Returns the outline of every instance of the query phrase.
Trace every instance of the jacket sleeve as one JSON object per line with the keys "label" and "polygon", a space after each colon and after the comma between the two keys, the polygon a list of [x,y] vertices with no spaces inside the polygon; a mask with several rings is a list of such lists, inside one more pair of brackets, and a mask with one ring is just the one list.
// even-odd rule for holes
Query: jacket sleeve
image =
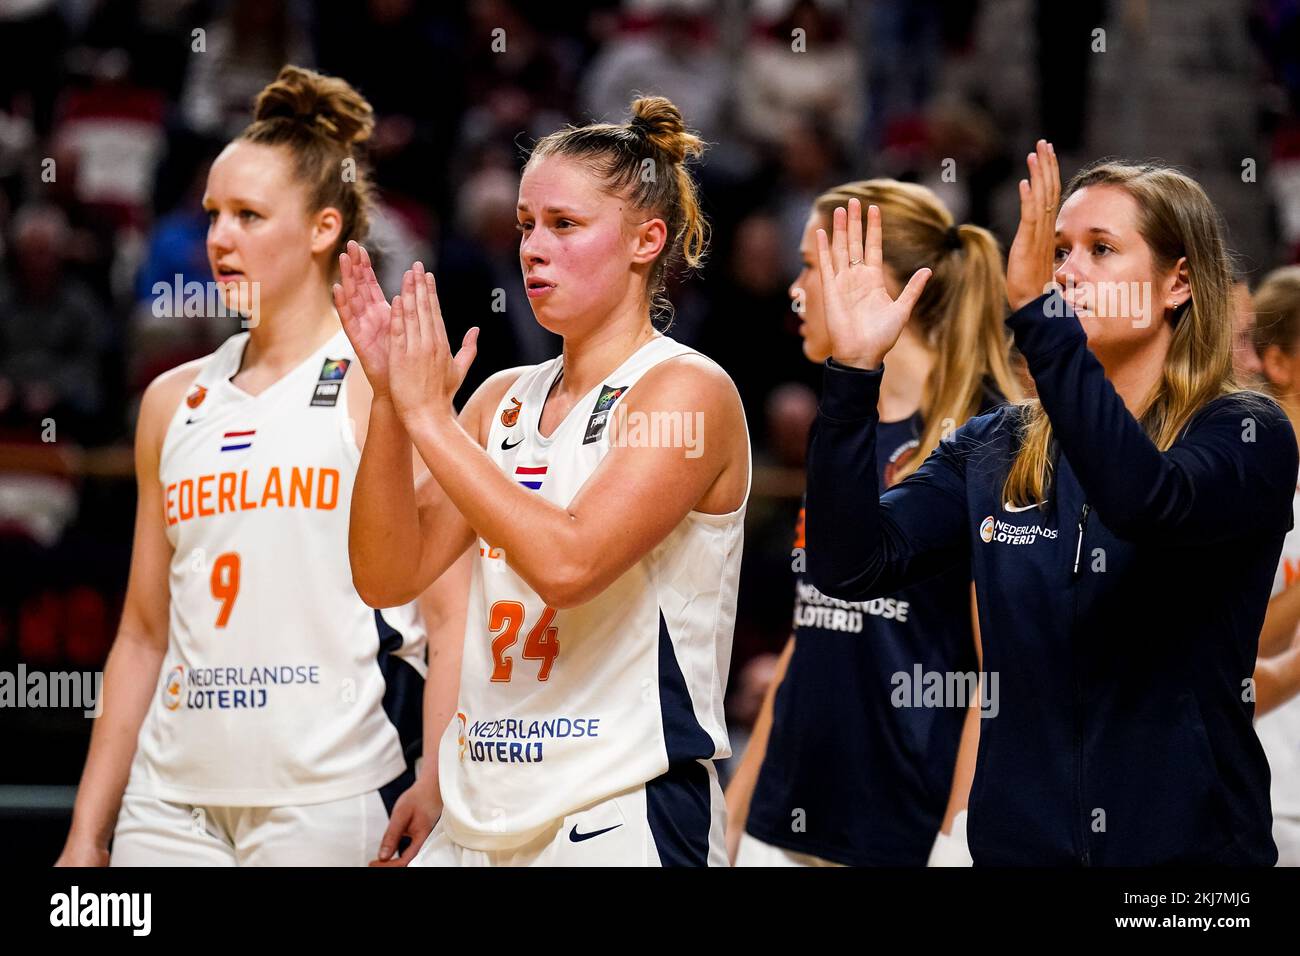
{"label": "jacket sleeve", "polygon": [[1008,323],[1025,358],[1056,439],[1093,508],[1109,529],[1129,540],[1154,539],[1170,545],[1224,541],[1276,525],[1280,532],[1289,527],[1298,456],[1295,433],[1275,402],[1253,393],[1223,397],[1202,408],[1169,451],[1161,452],[1129,411],[1087,345],[1085,331],[1055,291],[1030,303],[1009,317]]}
{"label": "jacket sleeve", "polygon": [[844,600],[861,601],[882,596],[938,574],[966,559],[968,547],[964,452],[971,442],[964,428],[940,444],[915,473],[880,496],[876,460],[877,404],[883,368],[871,372],[849,368],[830,361],[826,364],[822,399],[810,442],[805,523],[808,575],[821,593]]}

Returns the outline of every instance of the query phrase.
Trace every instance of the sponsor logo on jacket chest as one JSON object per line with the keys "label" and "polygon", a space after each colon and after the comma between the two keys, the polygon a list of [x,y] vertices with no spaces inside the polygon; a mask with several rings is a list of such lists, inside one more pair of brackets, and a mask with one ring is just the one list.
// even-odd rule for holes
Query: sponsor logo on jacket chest
{"label": "sponsor logo on jacket chest", "polygon": [[1051,540],[1058,538],[1058,530],[1044,527],[1038,524],[1018,525],[989,515],[980,523],[980,536],[983,542],[1013,545],[1032,545],[1041,538]]}

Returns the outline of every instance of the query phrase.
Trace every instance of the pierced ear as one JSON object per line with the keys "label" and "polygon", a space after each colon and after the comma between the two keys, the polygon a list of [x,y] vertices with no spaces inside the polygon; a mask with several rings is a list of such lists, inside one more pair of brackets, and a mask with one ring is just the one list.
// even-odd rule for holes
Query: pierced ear
{"label": "pierced ear", "polygon": [[336,208],[331,206],[321,210],[314,216],[311,244],[313,255],[332,250],[338,241],[343,225],[341,212]]}
{"label": "pierced ear", "polygon": [[1168,320],[1174,327],[1178,326],[1191,303],[1191,289],[1186,257],[1180,257],[1175,264],[1169,286],[1163,297],[1162,309]]}
{"label": "pierced ear", "polygon": [[654,261],[661,253],[668,239],[666,224],[662,218],[652,218],[638,225],[636,230],[633,254],[633,261],[639,263],[649,263]]}

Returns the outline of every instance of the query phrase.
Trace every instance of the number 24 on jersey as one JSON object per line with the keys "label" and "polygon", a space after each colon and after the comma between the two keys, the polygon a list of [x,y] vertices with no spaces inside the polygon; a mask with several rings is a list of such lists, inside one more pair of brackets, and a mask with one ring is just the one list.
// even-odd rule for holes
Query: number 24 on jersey
{"label": "number 24 on jersey", "polygon": [[[514,660],[506,652],[516,644],[525,621],[524,607],[519,601],[496,601],[490,608],[488,627],[495,636],[492,642],[494,664],[491,680],[495,682],[509,682],[512,678]],[[525,659],[541,661],[537,674],[538,681],[548,681],[553,664],[559,653],[558,629],[552,625],[557,610],[546,606],[541,616],[527,634],[521,656]]]}

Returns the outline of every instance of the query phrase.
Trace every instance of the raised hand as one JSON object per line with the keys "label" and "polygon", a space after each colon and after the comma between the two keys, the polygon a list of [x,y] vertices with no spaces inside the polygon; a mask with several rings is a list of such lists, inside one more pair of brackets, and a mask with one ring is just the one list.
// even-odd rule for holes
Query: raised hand
{"label": "raised hand", "polygon": [[1028,155],[1029,180],[1020,180],[1019,187],[1022,216],[1007,259],[1007,299],[1013,310],[1017,310],[1049,290],[1053,283],[1056,223],[1061,191],[1059,165],[1052,145],[1041,138],[1037,143],[1035,152]]}
{"label": "raised hand", "polygon": [[838,206],[833,212],[833,238],[828,241],[825,229],[817,230],[819,262],[826,322],[832,346],[832,357],[841,364],[868,369],[875,369],[896,342],[931,273],[929,268],[917,270],[895,301],[886,290],[879,208],[872,204],[868,209],[866,239],[864,249],[860,200],[850,198],[848,210]]}
{"label": "raised hand", "polygon": [[348,241],[346,252],[340,254],[340,282],[333,286],[334,303],[342,324],[376,396],[386,396],[389,391],[388,361],[391,308],[377,280],[368,252],[356,241]]}
{"label": "raised hand", "polygon": [[478,327],[472,328],[466,333],[459,352],[452,356],[432,274],[426,273],[418,261],[403,277],[402,295],[394,298],[391,310],[388,367],[392,399],[399,416],[408,428],[414,420],[430,414],[454,415],[452,400],[464,379],[476,354]]}

